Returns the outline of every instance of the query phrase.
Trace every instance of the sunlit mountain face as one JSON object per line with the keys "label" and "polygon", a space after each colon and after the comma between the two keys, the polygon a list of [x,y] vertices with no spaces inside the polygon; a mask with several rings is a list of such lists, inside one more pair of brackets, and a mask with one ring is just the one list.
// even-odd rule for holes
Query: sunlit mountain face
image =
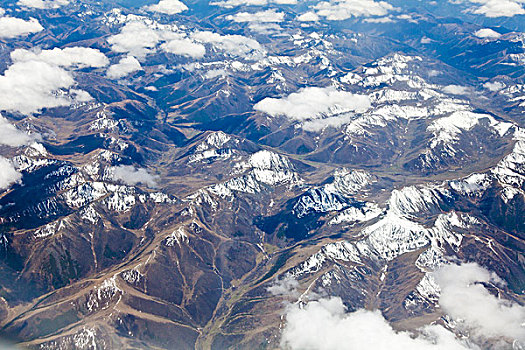
{"label": "sunlit mountain face", "polygon": [[519,0],[402,1],[398,0],[265,0],[159,1],[0,0],[0,338],[23,349],[289,349],[343,350],[364,349],[525,349],[525,2]]}

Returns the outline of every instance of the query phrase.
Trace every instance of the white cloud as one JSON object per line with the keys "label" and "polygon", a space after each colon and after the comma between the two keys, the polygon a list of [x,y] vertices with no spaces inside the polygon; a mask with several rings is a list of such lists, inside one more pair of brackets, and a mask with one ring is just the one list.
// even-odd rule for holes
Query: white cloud
{"label": "white cloud", "polygon": [[354,17],[361,17],[384,16],[394,9],[392,5],[384,1],[362,0],[333,0],[329,1],[322,1],[313,7],[316,11],[317,15],[333,21],[348,19]]}
{"label": "white cloud", "polygon": [[181,37],[176,39],[171,40],[161,45],[161,47],[164,51],[178,55],[184,56],[192,58],[201,58],[205,56],[206,50],[203,44],[197,43],[190,39]]}
{"label": "white cloud", "polygon": [[398,19],[407,21],[413,23],[417,23],[419,22],[415,19],[409,14],[402,14],[395,17]]}
{"label": "white cloud", "polygon": [[217,33],[209,31],[194,32],[190,34],[181,31],[177,31],[177,27],[158,25],[148,25],[140,21],[129,22],[121,29],[120,33],[111,36],[107,40],[114,52],[127,53],[142,61],[149,54],[156,53],[159,49],[169,53],[197,59],[204,57],[206,53],[206,48],[204,44],[210,44],[214,49],[222,51],[229,55],[254,60],[262,58],[265,54],[263,47],[255,40],[241,35],[221,35]]}
{"label": "white cloud", "polygon": [[475,36],[479,38],[497,39],[497,38],[501,37],[501,34],[489,28],[482,28],[484,29],[480,29],[475,32],[474,33]]}
{"label": "white cloud", "polygon": [[282,27],[277,23],[271,23],[255,22],[251,22],[248,27],[251,31],[257,32],[259,34],[265,34],[265,35],[282,33]]}
{"label": "white cloud", "polygon": [[363,20],[366,23],[391,23],[395,21],[392,18],[388,17],[377,17],[375,18],[367,18]]}
{"label": "white cloud", "polygon": [[64,6],[69,4],[69,0],[19,0],[18,3],[19,6],[32,8],[43,9],[54,9],[59,7]]}
{"label": "white cloud", "polygon": [[319,16],[314,12],[310,12],[312,11],[299,15],[297,18],[298,21],[307,22],[315,22],[319,20]]}
{"label": "white cloud", "polygon": [[504,83],[496,81],[497,82],[487,82],[483,84],[483,87],[493,92],[499,91],[505,88],[506,86]]}
{"label": "white cloud", "polygon": [[260,59],[265,53],[263,48],[256,40],[240,35],[222,35],[208,31],[195,32],[191,37],[198,42],[211,44],[216,48],[225,52],[232,56],[243,57],[249,59]]}
{"label": "white cloud", "polygon": [[[432,275],[440,287],[439,305],[441,310],[456,321],[456,328],[460,337],[438,325],[428,325],[414,331],[395,331],[378,311],[360,310],[348,313],[339,297],[325,298],[310,302],[304,306],[298,303],[288,306],[286,310],[286,324],[282,332],[281,347],[292,350],[359,350],[363,349],[386,350],[440,350],[481,349],[488,348],[488,343],[495,349],[521,349],[525,341],[525,307],[490,293],[484,285],[503,286],[504,282],[495,274],[473,263],[458,265],[445,265]],[[271,287],[274,295],[286,295],[290,290],[295,291],[297,286],[282,279]]]}
{"label": "white cloud", "polygon": [[21,173],[16,170],[13,165],[11,161],[1,156],[0,157],[0,189],[7,189],[13,184],[20,181],[22,177]]}
{"label": "white cloud", "polygon": [[111,79],[119,79],[137,71],[142,70],[141,64],[134,56],[128,56],[121,59],[117,64],[111,65],[108,69],[107,73],[107,77]]}
{"label": "white cloud", "polygon": [[470,349],[461,341],[456,339],[455,335],[442,327],[434,325],[423,328],[419,334],[415,335],[408,332],[396,332],[383,317],[379,311],[360,310],[352,313],[347,313],[341,300],[339,297],[310,302],[302,308],[298,305],[289,306],[286,315],[286,325],[282,333],[281,346],[292,350],[361,350],[365,349],[384,350],[451,350]]}
{"label": "white cloud", "polygon": [[235,22],[242,23],[249,23],[249,29],[256,32],[260,34],[267,34],[278,33],[282,31],[282,28],[277,24],[284,20],[284,12],[278,12],[273,9],[252,13],[246,12],[242,12],[227,16],[226,19],[231,20]]}
{"label": "white cloud", "polygon": [[521,0],[462,0],[458,1],[450,1],[456,3],[462,3],[467,1],[476,5],[468,10],[470,12],[492,18],[499,17],[511,17],[517,15],[521,15],[525,14],[525,9],[522,7],[525,1]]}
{"label": "white cloud", "polygon": [[201,44],[190,38],[186,37],[184,33],[172,31],[172,28],[153,28],[142,22],[137,21],[127,23],[121,30],[119,34],[111,36],[107,41],[112,45],[111,48],[114,52],[127,53],[143,60],[147,55],[158,51],[160,44],[160,49],[166,52],[178,55],[194,58],[201,58],[205,55],[206,51],[205,47]]}
{"label": "white cloud", "polygon": [[156,12],[172,15],[188,10],[188,7],[182,2],[178,0],[162,0],[158,2],[160,3],[144,7],[147,11]]}
{"label": "white cloud", "polygon": [[227,8],[231,8],[241,6],[265,6],[271,4],[289,5],[296,4],[298,0],[227,0],[223,1],[212,2],[209,4],[213,5]]}
{"label": "white cloud", "polygon": [[133,166],[127,165],[119,165],[111,169],[113,173],[113,180],[121,181],[126,184],[134,186],[140,183],[149,187],[156,187],[157,185],[158,176],[152,175],[144,168],[137,168]]}
{"label": "white cloud", "polygon": [[121,29],[120,33],[112,36],[107,39],[108,43],[112,45],[111,47],[112,51],[122,53],[128,53],[139,58],[143,58],[148,54],[153,52],[158,44],[162,39],[161,35],[158,31],[151,28],[141,22],[129,22]]}
{"label": "white cloud", "polygon": [[439,299],[439,304],[444,311],[466,328],[472,335],[483,339],[505,337],[511,341],[516,340],[525,343],[525,307],[497,297],[491,294],[481,283],[501,285],[502,281],[498,276],[474,263],[469,263],[460,265],[446,265],[435,273],[435,277],[441,289],[441,295]]}
{"label": "white cloud", "polygon": [[13,125],[5,118],[0,114],[0,144],[7,145],[13,147],[17,147],[29,144],[33,141],[32,137],[26,133],[18,129]]}
{"label": "white cloud", "polygon": [[219,77],[223,78],[231,74],[226,70],[224,69],[214,69],[207,71],[204,75],[204,77],[207,79],[215,79],[213,78]]}
{"label": "white cloud", "polygon": [[260,22],[262,23],[281,22],[284,20],[284,13],[278,12],[273,9],[262,11],[253,13],[243,12],[236,13],[235,15],[230,15],[226,17],[226,19],[241,23],[246,22]]}
{"label": "white cloud", "polygon": [[316,119],[307,121],[302,124],[302,129],[313,132],[318,132],[326,128],[338,128],[349,123],[352,119],[352,115],[347,113],[339,116],[330,117],[322,119]]}
{"label": "white cloud", "polygon": [[75,80],[72,75],[67,69],[90,67],[102,67],[108,64],[108,59],[99,51],[91,48],[73,47],[72,48],[37,51],[18,49],[11,53],[11,59],[13,63],[0,77],[0,110],[6,110],[28,114],[35,113],[42,109],[69,105],[75,101],[84,101],[90,97],[85,91],[74,89]]}
{"label": "white cloud", "polygon": [[449,94],[460,95],[467,94],[469,90],[467,87],[458,85],[450,85],[443,87],[442,91]]}
{"label": "white cloud", "polygon": [[287,275],[283,279],[275,281],[271,286],[267,288],[267,291],[276,296],[297,296],[297,288],[299,285],[298,281],[291,276]]}
{"label": "white cloud", "polygon": [[27,21],[19,18],[9,17],[0,17],[0,38],[12,38],[16,37],[39,32],[44,29],[36,19],[31,18]]}
{"label": "white cloud", "polygon": [[264,112],[272,116],[284,115],[290,118],[302,121],[304,120],[321,118],[325,116],[351,112],[361,112],[370,108],[370,100],[368,96],[360,95],[355,95],[349,92],[343,91],[339,91],[331,87],[324,88],[314,87],[306,87],[284,98],[279,99],[273,98],[266,98],[255,105],[254,109]]}
{"label": "white cloud", "polygon": [[15,62],[33,62],[35,61],[44,62],[51,65],[70,68],[78,68],[80,69],[89,67],[100,68],[108,65],[109,61],[105,55],[96,49],[80,47],[69,47],[63,49],[57,48],[50,50],[32,51],[21,49],[14,50],[11,54],[11,59]]}

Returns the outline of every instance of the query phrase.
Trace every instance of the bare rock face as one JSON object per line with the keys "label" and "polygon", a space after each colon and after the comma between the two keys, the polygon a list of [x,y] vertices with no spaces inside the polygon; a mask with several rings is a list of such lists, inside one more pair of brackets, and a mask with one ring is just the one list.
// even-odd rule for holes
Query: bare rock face
{"label": "bare rock face", "polygon": [[525,343],[513,319],[503,331],[486,328],[481,320],[472,327],[469,316],[456,313],[444,299],[450,289],[438,273],[448,266],[462,263],[480,276],[464,285],[478,290],[490,304],[524,318],[525,262],[525,103],[523,14],[496,15],[477,2],[447,2],[424,6],[416,1],[270,2],[264,6],[233,1],[206,2],[80,1],[0,1],[0,68],[0,337],[28,349],[300,349],[306,346],[289,335],[295,315],[329,305],[331,320],[349,321],[371,311],[394,336],[438,346],[442,339],[431,331],[437,327],[459,348],[522,349]]}

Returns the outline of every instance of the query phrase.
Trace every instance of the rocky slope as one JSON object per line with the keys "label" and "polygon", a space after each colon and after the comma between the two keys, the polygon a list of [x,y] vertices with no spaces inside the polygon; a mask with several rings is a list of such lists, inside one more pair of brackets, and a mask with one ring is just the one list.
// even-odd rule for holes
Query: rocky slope
{"label": "rocky slope", "polygon": [[[452,261],[475,262],[498,275],[504,283],[484,283],[488,291],[518,308],[525,303],[525,165],[523,34],[516,17],[491,28],[499,32],[488,36],[471,12],[445,17],[409,3],[383,7],[375,16],[352,16],[333,21],[313,4],[272,3],[265,8],[193,1],[171,12],[140,2],[49,1],[46,9],[0,0],[0,20],[17,17],[33,25],[27,31],[14,37],[1,36],[0,117],[0,252],[0,335],[30,349],[274,349],[284,346],[281,340],[290,307],[329,297],[340,297],[348,312],[378,309],[395,330],[418,331],[429,324],[438,325],[484,349],[521,349],[525,344],[520,337],[499,336],[481,341],[457,326],[462,322],[439,304],[443,292],[434,272]],[[317,16],[318,20],[304,22],[306,11]]]}

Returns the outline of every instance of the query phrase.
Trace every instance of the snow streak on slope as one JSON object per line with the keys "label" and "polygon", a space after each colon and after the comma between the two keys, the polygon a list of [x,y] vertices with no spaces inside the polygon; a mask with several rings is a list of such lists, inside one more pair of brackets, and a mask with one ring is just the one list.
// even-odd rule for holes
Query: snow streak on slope
{"label": "snow streak on slope", "polygon": [[366,172],[361,170],[356,170],[350,171],[346,169],[341,169],[334,172],[334,180],[331,182],[318,188],[311,188],[299,198],[293,208],[293,213],[299,218],[303,217],[308,214],[314,212],[322,212],[339,211],[350,206],[354,200],[351,198],[360,192],[376,180],[375,178]]}

